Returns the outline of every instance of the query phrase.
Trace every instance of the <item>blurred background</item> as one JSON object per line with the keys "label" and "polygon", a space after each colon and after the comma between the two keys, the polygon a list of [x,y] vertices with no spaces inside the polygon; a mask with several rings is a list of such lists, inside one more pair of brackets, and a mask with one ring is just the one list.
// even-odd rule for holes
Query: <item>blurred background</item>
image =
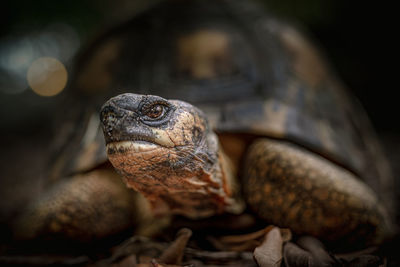
{"label": "blurred background", "polygon": [[[84,0],[56,1],[44,0],[30,1],[26,0],[14,1],[7,0],[2,2],[0,24],[0,174],[1,196],[7,201],[0,201],[0,217],[2,222],[13,216],[13,207],[21,205],[41,190],[41,183],[46,167],[45,157],[54,128],[55,112],[65,100],[74,58],[80,49],[97,35],[109,28],[130,18],[158,1],[140,0]],[[387,2],[328,0],[270,0],[258,0],[270,11],[284,18],[296,21],[309,30],[316,41],[320,45],[336,71],[365,107],[386,147],[397,173],[399,173],[400,145],[399,105],[397,96],[398,84],[398,62],[395,62],[396,47],[394,40],[398,32],[396,8]],[[40,74],[44,72],[53,74],[58,79],[45,81],[52,87],[45,86]],[[30,192],[26,192],[26,186],[30,187]]]}

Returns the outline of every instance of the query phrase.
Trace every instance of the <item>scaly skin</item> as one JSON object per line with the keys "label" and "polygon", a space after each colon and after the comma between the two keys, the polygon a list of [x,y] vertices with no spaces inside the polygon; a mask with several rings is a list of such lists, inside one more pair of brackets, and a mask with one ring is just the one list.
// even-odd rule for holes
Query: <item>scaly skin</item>
{"label": "scaly skin", "polygon": [[99,169],[64,179],[63,181],[44,193],[39,199],[28,206],[14,227],[15,238],[25,240],[39,238],[53,240],[62,240],[67,239],[81,241],[88,241],[97,240],[117,233],[127,229],[132,226],[135,221],[138,222],[143,215],[140,205],[136,205],[139,196],[125,187],[120,181],[117,174],[112,169]]}
{"label": "scaly skin", "polygon": [[357,242],[365,244],[373,244],[380,243],[389,232],[391,228],[387,213],[378,200],[374,192],[362,182],[355,175],[323,158],[295,145],[281,141],[265,139],[258,139],[251,145],[246,156],[243,179],[243,185],[247,203],[261,217],[274,224],[284,227],[288,227],[296,233],[313,235],[327,241],[345,241],[349,243]]}
{"label": "scaly skin", "polygon": [[[182,101],[166,100],[156,96],[147,96],[131,94],[123,94],[108,101],[102,108],[101,119],[107,144],[108,157],[115,168],[122,175],[127,186],[139,191],[151,202],[154,212],[160,214],[175,213],[194,218],[199,218],[225,212],[239,212],[243,210],[236,186],[236,172],[223,152],[215,135],[210,129],[202,112],[196,108]],[[353,174],[325,159],[297,146],[281,141],[274,141],[267,138],[262,138],[254,141],[247,150],[241,178],[247,203],[256,213],[267,221],[282,227],[289,227],[296,233],[313,235],[325,240],[334,241],[359,241],[366,245],[381,242],[389,230],[386,212],[373,192]]]}
{"label": "scaly skin", "polygon": [[[241,202],[233,198],[235,193],[233,177],[229,172],[223,170],[220,158],[224,156],[218,149],[218,141],[216,136],[209,128],[203,113],[196,108],[184,102],[178,101],[170,101],[154,96],[143,96],[131,94],[124,94],[111,99],[102,108],[101,117],[107,144],[107,153],[110,161],[116,169],[123,177],[127,186],[142,193],[151,203],[156,214],[182,214],[191,218],[201,218],[228,211],[242,211]],[[149,114],[155,110],[151,109],[163,107],[163,112],[158,118],[152,119]]]}

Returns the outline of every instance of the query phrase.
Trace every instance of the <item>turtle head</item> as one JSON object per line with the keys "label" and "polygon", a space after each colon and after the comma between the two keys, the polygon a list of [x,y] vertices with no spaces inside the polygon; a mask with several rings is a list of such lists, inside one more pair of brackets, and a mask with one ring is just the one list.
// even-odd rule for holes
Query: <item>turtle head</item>
{"label": "turtle head", "polygon": [[171,152],[183,146],[189,147],[200,146],[207,133],[207,122],[202,112],[189,104],[182,101],[172,100],[167,100],[158,96],[148,95],[141,95],[126,93],[112,98],[103,105],[101,112],[101,119],[108,152],[116,148],[131,150],[138,152],[164,148]]}
{"label": "turtle head", "polygon": [[122,94],[111,99],[102,106],[101,117],[106,144],[108,158],[115,168],[123,177],[126,185],[141,193],[150,201],[156,213],[178,213],[194,218],[207,216],[224,211],[226,206],[231,203],[231,190],[226,184],[226,177],[221,170],[219,145],[216,135],[210,128],[203,112],[186,102],[175,100],[167,100],[158,96],[130,94]]}

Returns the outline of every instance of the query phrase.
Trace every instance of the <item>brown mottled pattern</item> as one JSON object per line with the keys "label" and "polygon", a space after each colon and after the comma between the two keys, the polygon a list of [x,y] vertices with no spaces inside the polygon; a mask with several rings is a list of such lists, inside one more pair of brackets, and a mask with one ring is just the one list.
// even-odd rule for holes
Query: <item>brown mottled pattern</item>
{"label": "brown mottled pattern", "polygon": [[222,32],[203,30],[181,37],[177,40],[178,62],[178,68],[179,72],[186,73],[197,79],[211,79],[223,75],[229,75],[233,73],[232,65],[229,44],[229,37],[226,33]]}
{"label": "brown mottled pattern", "polygon": [[65,238],[86,241],[104,237],[117,233],[131,226],[135,219],[138,223],[145,216],[140,207],[135,206],[136,193],[131,190],[127,189],[118,176],[113,170],[107,169],[90,172],[86,174],[78,175],[67,179],[50,190],[37,201],[28,206],[24,216],[20,218],[18,224],[14,229],[18,239],[28,239],[40,236],[45,236],[52,239]]}
{"label": "brown mottled pattern", "polygon": [[[385,204],[392,202],[392,176],[364,112],[357,102],[344,92],[342,85],[300,31],[276,19],[248,1],[215,0],[195,0],[191,1],[165,1],[98,38],[82,55],[76,66],[75,77],[70,86],[78,96],[61,112],[69,114],[76,112],[75,120],[61,119],[64,127],[59,129],[53,175],[54,181],[82,170],[87,171],[104,163],[103,140],[91,134],[90,117],[109,97],[126,92],[160,95],[164,97],[188,101],[205,111],[214,129],[221,133],[246,133],[289,140],[350,169],[379,194]],[[331,238],[334,227],[344,237],[353,229],[358,237],[362,231],[374,232],[374,225],[381,220],[374,195],[352,174],[338,167],[333,163],[294,146],[265,145],[261,142],[254,145],[247,161],[245,187],[250,205],[267,219],[284,224],[290,224],[300,232],[308,228],[313,233]],[[93,178],[66,181],[51,191],[34,206],[27,229],[34,231],[50,229],[54,232],[70,218],[77,215],[84,231],[88,230],[87,219],[96,233],[107,232],[101,225],[110,222],[105,215],[101,222],[89,218],[97,218],[97,210],[113,209],[110,218],[126,218],[123,213],[112,213],[126,208],[124,194],[116,196],[112,186],[106,190],[103,183],[96,183],[90,172],[85,175]],[[191,58],[197,49],[182,51],[179,40],[192,37],[199,32],[225,35],[221,47],[229,47],[229,53],[220,49],[207,50],[207,55],[224,61],[206,61],[213,70],[196,76],[196,61],[191,65],[187,62],[179,64],[182,53]],[[64,214],[66,202],[68,207],[77,207],[85,211],[76,215]],[[114,209],[110,203],[103,203],[110,192],[115,203],[125,202]],[[42,229],[35,228],[38,217],[50,220]],[[236,149],[235,162],[239,162],[244,146]],[[350,182],[355,195],[345,187]],[[91,99],[81,98],[82,94],[89,94]],[[365,191],[366,196],[359,196],[359,190]],[[98,197],[100,192],[104,194],[104,198]],[[316,229],[310,229],[315,221]],[[259,166],[248,166],[254,162]],[[269,157],[266,150],[273,152]],[[60,193],[62,186],[67,190]]]}
{"label": "brown mottled pattern", "polygon": [[[393,183],[393,178],[363,110],[353,98],[349,96],[318,50],[298,29],[263,12],[261,8],[246,1],[166,1],[143,13],[99,38],[84,57],[89,63],[95,60],[106,44],[119,43],[116,62],[105,77],[112,77],[112,81],[107,83],[107,90],[103,97],[103,101],[114,95],[124,92],[159,95],[169,99],[180,99],[192,103],[205,110],[213,126],[220,132],[233,132],[250,133],[282,138],[299,144],[353,171],[391,205],[393,197],[390,188]],[[78,65],[77,76],[85,75],[88,84],[97,84],[97,77],[90,78],[84,66],[82,72]],[[216,40],[206,46],[199,46],[206,40]],[[107,66],[108,56],[100,66]],[[202,58],[197,53],[205,53]]]}
{"label": "brown mottled pattern", "polygon": [[249,206],[259,214],[259,216],[276,225],[283,227],[288,227],[297,233],[311,234],[326,240],[337,240],[344,239],[349,242],[356,240],[370,243],[379,242],[388,234],[389,227],[385,211],[380,205],[374,192],[349,172],[310,152],[292,144],[265,139],[260,139],[250,146],[247,156],[242,180],[245,194]]}
{"label": "brown mottled pattern", "polygon": [[[163,100],[165,105],[169,107],[168,121],[161,124],[151,124],[142,121],[147,111],[140,109],[144,101],[149,106],[161,100],[158,96],[123,94],[110,99],[103,107],[101,120],[107,142],[107,153],[112,164],[123,177],[126,184],[144,195],[152,205],[155,213],[163,215],[170,213],[182,214],[191,218],[201,218],[224,212],[234,212],[233,206],[240,206],[240,198],[235,194],[236,188],[235,178],[240,172],[244,196],[248,204],[261,218],[280,227],[287,227],[298,234],[313,235],[325,240],[333,241],[360,242],[364,245],[380,243],[389,235],[392,227],[385,209],[373,191],[354,174],[321,156],[292,143],[285,141],[247,135],[221,135],[222,145],[226,147],[231,143],[237,143],[235,148],[227,148],[228,156],[224,153],[215,135],[210,129],[202,112],[193,106],[182,101],[170,100]],[[173,145],[166,145],[150,135],[155,131],[165,131]],[[230,155],[234,164],[245,163],[239,171],[231,164]],[[199,134],[199,138],[192,138],[194,133]],[[143,144],[143,133],[147,139]],[[164,116],[157,119],[164,122]],[[194,132],[194,128],[200,129]]]}

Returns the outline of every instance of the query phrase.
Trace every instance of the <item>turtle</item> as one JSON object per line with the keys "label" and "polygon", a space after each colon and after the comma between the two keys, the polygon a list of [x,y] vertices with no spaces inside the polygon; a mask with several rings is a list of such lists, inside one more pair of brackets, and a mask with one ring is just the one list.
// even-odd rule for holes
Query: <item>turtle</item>
{"label": "turtle", "polygon": [[15,232],[18,239],[33,239],[39,236],[84,241],[106,238],[132,228],[148,230],[150,222],[168,214],[178,214],[197,219],[225,213],[239,214],[248,209],[267,223],[289,228],[296,234],[311,235],[328,242],[360,242],[363,246],[382,243],[392,231],[393,201],[393,177],[378,140],[363,108],[349,92],[324,59],[322,52],[310,41],[304,30],[272,15],[253,2],[228,0],[187,0],[183,1],[163,1],[108,31],[92,42],[80,55],[70,87],[71,98],[56,139],[52,167],[49,173],[50,187],[42,197],[29,205],[16,224]]}

